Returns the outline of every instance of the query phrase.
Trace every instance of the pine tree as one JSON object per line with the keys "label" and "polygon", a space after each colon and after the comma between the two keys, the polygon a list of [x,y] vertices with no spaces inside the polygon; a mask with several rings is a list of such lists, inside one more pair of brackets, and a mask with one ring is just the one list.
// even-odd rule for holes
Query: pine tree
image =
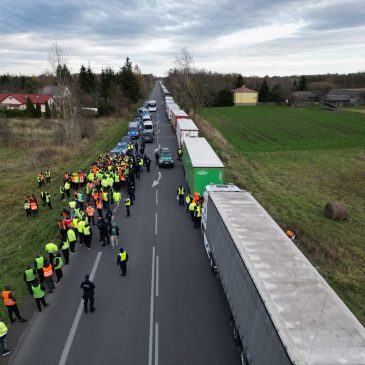
{"label": "pine tree", "polygon": [[47,101],[46,100],[45,107],[45,115],[46,119],[50,119],[52,115],[51,110]]}
{"label": "pine tree", "polygon": [[35,115],[34,113],[35,118],[40,118],[42,117],[41,106],[38,102],[36,105],[35,111]]}
{"label": "pine tree", "polygon": [[86,68],[84,65],[81,65],[79,75],[79,83],[80,89],[81,89],[86,92],[88,92],[88,82]]}
{"label": "pine tree", "polygon": [[232,106],[233,104],[233,95],[232,91],[226,89],[222,89],[218,94],[217,100],[216,102],[216,106]]}
{"label": "pine tree", "polygon": [[91,94],[93,93],[96,87],[96,79],[95,75],[92,70],[89,64],[86,73],[87,71],[88,92]]}
{"label": "pine tree", "polygon": [[259,90],[258,97],[258,101],[261,102],[268,102],[269,100],[269,88],[267,82],[267,78],[265,77],[263,81]]}
{"label": "pine tree", "polygon": [[26,113],[28,117],[33,118],[35,117],[35,110],[34,105],[30,97],[27,97],[26,108]]}
{"label": "pine tree", "polygon": [[238,88],[242,87],[245,83],[245,81],[242,75],[240,73],[237,77],[237,79],[235,81],[234,87],[237,88]]}
{"label": "pine tree", "polygon": [[298,91],[307,91],[307,82],[305,77],[304,75],[300,78],[298,86]]}
{"label": "pine tree", "polygon": [[121,69],[119,76],[120,81],[124,94],[133,102],[137,102],[139,97],[140,97],[140,88],[138,80],[136,76],[133,72],[132,64],[127,56],[125,64]]}

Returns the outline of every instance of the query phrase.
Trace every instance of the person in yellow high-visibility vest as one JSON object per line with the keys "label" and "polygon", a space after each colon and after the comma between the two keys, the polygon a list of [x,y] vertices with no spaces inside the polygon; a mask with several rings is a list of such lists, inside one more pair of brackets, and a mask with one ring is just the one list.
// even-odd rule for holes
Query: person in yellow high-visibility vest
{"label": "person in yellow high-visibility vest", "polygon": [[6,356],[10,354],[11,352],[11,351],[7,349],[6,342],[6,338],[8,330],[8,329],[5,323],[1,321],[0,322],[0,352],[2,356]]}
{"label": "person in yellow high-visibility vest", "polygon": [[127,267],[128,255],[126,251],[125,252],[123,248],[120,248],[120,253],[118,254],[117,261],[117,265],[120,266],[121,270],[121,276],[125,276],[126,275]]}

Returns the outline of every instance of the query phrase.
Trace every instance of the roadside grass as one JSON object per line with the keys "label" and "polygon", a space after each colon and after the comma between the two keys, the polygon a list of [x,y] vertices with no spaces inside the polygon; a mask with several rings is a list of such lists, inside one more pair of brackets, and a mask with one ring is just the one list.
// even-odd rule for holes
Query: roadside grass
{"label": "roadside grass", "polygon": [[[32,263],[37,252],[44,253],[44,245],[53,240],[58,244],[59,238],[57,223],[62,209],[67,203],[60,201],[59,189],[64,171],[71,171],[89,167],[100,153],[111,149],[127,130],[127,117],[122,119],[108,118],[102,118],[90,121],[90,127],[93,131],[91,139],[83,139],[73,152],[66,147],[59,144],[59,130],[61,122],[49,120],[12,120],[8,121],[11,137],[10,147],[0,146],[0,172],[1,176],[0,193],[0,254],[0,290],[8,283],[15,292],[20,303],[27,293],[25,284],[23,280],[23,272],[28,264]],[[47,169],[52,172],[51,183],[46,185],[45,189],[52,194],[52,210],[41,206],[40,192],[38,188],[37,177],[38,173]],[[27,219],[23,207],[26,196],[35,193],[39,204],[39,217]],[[8,322],[8,316],[3,305],[0,311],[0,320]]]}
{"label": "roadside grass", "polygon": [[[362,323],[365,324],[365,241],[364,237],[365,225],[365,192],[364,188],[365,170],[365,115],[348,112],[333,112],[283,107],[258,107],[207,108],[203,110],[202,119],[197,123],[202,135],[208,138],[226,166],[225,181],[234,183],[251,192],[283,229],[290,227],[297,231],[298,237],[295,243],[329,283]],[[350,217],[345,221],[331,221],[324,216],[323,209],[326,203],[335,200],[346,201]]]}

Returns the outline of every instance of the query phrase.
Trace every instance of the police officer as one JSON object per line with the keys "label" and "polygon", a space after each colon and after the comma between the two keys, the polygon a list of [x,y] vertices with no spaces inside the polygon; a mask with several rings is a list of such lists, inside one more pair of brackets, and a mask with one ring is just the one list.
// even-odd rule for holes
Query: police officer
{"label": "police officer", "polygon": [[54,259],[54,268],[57,280],[56,279],[56,283],[60,282],[63,277],[62,267],[63,265],[63,261],[61,256],[60,253],[57,253]]}
{"label": "police officer", "polygon": [[13,317],[13,313],[15,314],[19,321],[20,322],[26,322],[26,318],[25,320],[20,314],[16,301],[15,295],[11,290],[11,286],[7,285],[2,293],[2,297],[5,305],[8,311],[9,316],[11,323],[15,323],[15,319]]}
{"label": "police officer", "polygon": [[[34,264],[34,268],[36,269],[38,276],[38,277],[41,283],[43,280],[43,271],[44,257],[39,253],[35,259]],[[31,293],[32,295],[32,292]]]}
{"label": "police officer", "polygon": [[1,321],[0,322],[0,351],[2,356],[6,356],[10,354],[11,352],[11,351],[7,349],[6,342],[6,338],[8,330],[8,329],[5,323]]}
{"label": "police officer", "polygon": [[29,293],[32,294],[32,291],[31,287],[32,281],[36,279],[36,273],[35,269],[30,266],[32,265],[28,265],[26,269],[23,274],[23,278],[27,286]]}
{"label": "police officer", "polygon": [[177,194],[179,199],[179,205],[184,206],[184,193],[185,193],[184,189],[182,185],[180,185],[177,190]]}
{"label": "police officer", "polygon": [[69,251],[70,245],[68,240],[67,237],[66,238],[62,238],[59,247],[62,251],[64,257],[65,263],[67,266],[69,263]]}
{"label": "police officer", "polygon": [[125,207],[126,205],[127,217],[131,216],[130,215],[130,210],[131,200],[130,198],[126,198],[125,200],[124,198]]}
{"label": "police officer", "polygon": [[83,296],[82,296],[84,300],[84,312],[88,314],[88,303],[90,300],[90,312],[91,312],[95,311],[94,304],[94,293],[95,287],[94,283],[89,280],[89,275],[85,275],[85,280],[81,283],[80,288],[83,289]]}
{"label": "police officer", "polygon": [[42,303],[45,309],[49,304],[46,303],[45,298],[44,288],[43,284],[40,284],[38,280],[35,280],[32,284],[32,292],[39,312],[41,312],[42,311],[41,304]]}
{"label": "police officer", "polygon": [[192,196],[188,194],[187,196],[186,194],[185,200],[187,205],[186,212],[188,215],[189,211],[189,206],[192,201],[193,197]]}
{"label": "police officer", "polygon": [[126,275],[127,267],[128,255],[126,251],[125,252],[123,248],[120,248],[120,253],[118,254],[117,261],[117,265],[119,265],[121,269],[121,276],[125,276]]}

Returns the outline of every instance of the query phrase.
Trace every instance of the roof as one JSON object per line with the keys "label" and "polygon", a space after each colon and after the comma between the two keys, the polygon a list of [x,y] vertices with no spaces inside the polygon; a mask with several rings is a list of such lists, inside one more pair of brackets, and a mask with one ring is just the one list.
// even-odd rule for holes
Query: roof
{"label": "roof", "polygon": [[315,96],[316,95],[312,92],[308,91],[296,91],[292,93],[293,97],[298,98],[314,98]]}
{"label": "roof", "polygon": [[0,93],[0,103],[8,97],[10,96],[15,99],[20,103],[16,105],[21,105],[26,104],[27,100],[28,97],[32,100],[33,104],[45,104],[52,96],[48,94],[37,94],[17,93]]}
{"label": "roof", "polygon": [[65,95],[69,93],[69,89],[65,86],[49,85],[50,86],[46,86],[42,89],[42,93],[48,94],[52,95],[56,97],[60,97]]}
{"label": "roof", "polygon": [[180,130],[199,130],[198,128],[195,124],[192,119],[179,119],[177,122],[178,126]]}
{"label": "roof", "polygon": [[185,149],[189,155],[193,167],[218,168],[224,168],[223,164],[217,155],[209,144],[205,138],[193,137],[195,138],[184,138]]}
{"label": "roof", "polygon": [[351,98],[355,98],[364,97],[365,93],[365,88],[355,88],[351,89],[334,89],[328,92],[327,95],[327,96],[332,95],[347,95]]}
{"label": "roof", "polygon": [[172,111],[172,113],[175,117],[177,116],[181,116],[185,117],[186,116],[187,118],[188,114],[186,112],[180,109],[172,109],[171,113]]}
{"label": "roof", "polygon": [[292,362],[298,365],[339,364],[365,364],[365,330],[360,323],[327,283],[301,252],[250,193],[242,191],[240,192],[211,192],[210,195],[235,243],[237,249],[266,307]]}
{"label": "roof", "polygon": [[233,92],[236,93],[257,93],[257,91],[255,91],[246,87],[245,86],[244,84],[242,87],[234,89]]}
{"label": "roof", "polygon": [[350,101],[351,99],[349,95],[328,95],[324,97],[326,98],[325,99],[329,101]]}

